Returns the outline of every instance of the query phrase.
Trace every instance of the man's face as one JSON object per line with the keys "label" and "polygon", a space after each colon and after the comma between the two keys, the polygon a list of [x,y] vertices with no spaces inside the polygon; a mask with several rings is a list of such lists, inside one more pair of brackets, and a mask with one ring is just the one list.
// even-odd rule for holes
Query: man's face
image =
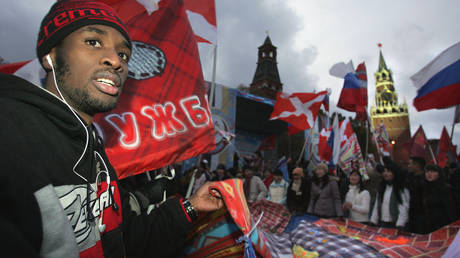
{"label": "man's face", "polygon": [[66,100],[81,116],[91,118],[97,113],[110,111],[115,107],[123,85],[127,77],[128,69],[128,63],[131,53],[128,41],[115,29],[109,26],[101,25],[87,25],[71,33],[56,47],[50,53],[55,55],[56,71],[56,79],[59,89]]}

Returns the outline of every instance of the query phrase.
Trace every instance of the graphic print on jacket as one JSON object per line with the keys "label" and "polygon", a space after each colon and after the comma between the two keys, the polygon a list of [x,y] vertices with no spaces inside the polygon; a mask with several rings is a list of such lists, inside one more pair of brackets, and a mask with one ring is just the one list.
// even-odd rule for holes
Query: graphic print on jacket
{"label": "graphic print on jacket", "polygon": [[[40,204],[48,203],[47,207],[42,207],[41,211],[43,218],[43,222],[47,221],[50,217],[58,217],[53,219],[52,223],[44,223],[44,232],[49,232],[52,234],[44,234],[45,237],[42,250],[56,248],[56,243],[71,242],[76,242],[76,250],[70,246],[59,244],[59,249],[63,248],[60,253],[65,254],[78,252],[81,257],[85,256],[98,255],[103,257],[102,247],[100,242],[101,238],[98,225],[105,225],[102,234],[110,231],[120,226],[122,220],[121,211],[121,201],[117,184],[114,180],[110,182],[110,192],[107,184],[104,171],[98,178],[98,182],[103,181],[99,184],[93,183],[90,185],[86,184],[54,186],[49,185],[38,192],[47,192],[36,196]],[[57,209],[63,209],[63,213],[67,218],[59,218],[57,213]],[[97,165],[97,172],[101,173],[99,168],[102,166]],[[102,219],[102,224],[100,221],[102,208],[103,206]],[[94,190],[97,189],[97,195]],[[55,200],[53,204],[51,200]],[[49,244],[49,248],[45,247]]]}

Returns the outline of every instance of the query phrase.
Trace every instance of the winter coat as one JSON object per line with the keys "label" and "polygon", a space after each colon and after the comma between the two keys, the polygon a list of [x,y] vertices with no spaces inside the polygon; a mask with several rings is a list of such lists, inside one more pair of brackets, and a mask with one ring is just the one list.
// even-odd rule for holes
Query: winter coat
{"label": "winter coat", "polygon": [[[397,202],[396,193],[393,189],[393,185],[386,185],[384,195],[381,202],[381,200],[379,197],[379,193],[377,193],[375,202],[373,206],[372,214],[370,220],[373,224],[377,224],[381,221],[392,223],[395,223],[396,227],[405,227],[408,220],[408,216],[410,197],[409,191],[407,189],[403,189],[400,194],[403,201],[400,203]],[[389,218],[384,218],[382,215],[382,209],[388,209],[389,213]],[[385,197],[388,196],[388,206],[383,207],[382,203],[386,201]]]}
{"label": "winter coat", "polygon": [[298,213],[302,214],[307,212],[307,210],[310,198],[311,185],[310,181],[306,178],[302,178],[301,181],[300,186],[298,191],[293,190],[293,180],[291,180],[287,190],[286,203],[288,210],[292,213]]}
{"label": "winter coat", "polygon": [[330,217],[342,217],[343,213],[340,195],[337,182],[334,180],[329,180],[326,182],[320,180],[317,182],[313,182],[311,186],[310,201],[309,200],[308,212],[317,216],[329,218]]}
{"label": "winter coat", "polygon": [[[265,185],[261,179],[257,176],[252,176],[250,183],[249,193],[246,197],[247,202],[254,202],[258,200],[264,199],[267,197],[267,193],[268,191]],[[243,184],[248,179],[244,178]]]}
{"label": "winter coat", "polygon": [[410,196],[409,213],[408,228],[410,232],[421,234],[425,231],[424,227],[425,217],[424,219],[425,212],[424,214],[423,194],[425,181],[424,174],[419,175],[415,175],[412,173],[408,173],[406,180],[407,189],[409,190]]}
{"label": "winter coat", "polygon": [[451,189],[449,185],[438,182],[426,182],[424,187],[423,196],[423,205],[424,217],[425,219],[423,223],[423,234],[427,234],[432,232],[444,226],[449,224],[455,220],[455,210],[453,206],[453,200],[452,193]]}
{"label": "winter coat", "polygon": [[350,214],[349,218],[354,221],[361,222],[368,222],[369,220],[370,203],[371,199],[369,192],[367,190],[363,190],[359,193],[359,187],[355,185],[350,185],[349,190],[346,195],[345,202],[348,202],[352,204],[352,206],[350,209]]}

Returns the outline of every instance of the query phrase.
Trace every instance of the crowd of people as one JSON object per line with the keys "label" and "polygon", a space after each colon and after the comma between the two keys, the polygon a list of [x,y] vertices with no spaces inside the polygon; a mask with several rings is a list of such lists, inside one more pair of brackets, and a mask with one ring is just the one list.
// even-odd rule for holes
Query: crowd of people
{"label": "crowd of people", "polygon": [[453,163],[444,168],[434,164],[427,164],[423,158],[417,157],[411,157],[406,167],[398,164],[386,156],[381,164],[370,159],[365,167],[368,174],[365,180],[358,167],[347,174],[339,169],[336,173],[331,173],[331,168],[323,163],[318,164],[315,168],[310,171],[304,166],[292,166],[288,170],[289,180],[285,180],[281,169],[271,169],[253,166],[253,164],[264,164],[259,152],[257,156],[258,161],[254,163],[249,160],[245,166],[228,169],[222,164],[218,164],[216,171],[211,171],[207,161],[201,162],[195,177],[194,189],[198,189],[204,182],[223,180],[231,178],[240,178],[244,181],[243,185],[246,201],[250,203],[264,199],[284,205],[294,216],[311,215],[323,218],[345,218],[362,223],[381,227],[396,228],[402,231],[423,234],[432,232],[460,218],[460,169]]}

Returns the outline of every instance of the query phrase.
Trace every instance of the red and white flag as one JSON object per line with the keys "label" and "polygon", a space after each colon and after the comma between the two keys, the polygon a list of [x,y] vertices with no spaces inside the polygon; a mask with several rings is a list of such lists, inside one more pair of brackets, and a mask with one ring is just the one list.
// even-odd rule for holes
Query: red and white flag
{"label": "red and white flag", "polygon": [[352,128],[351,124],[348,119],[344,120],[339,131],[343,132],[342,137],[341,147],[341,151],[338,165],[348,174],[353,170],[359,170],[364,179],[367,180],[368,178],[367,171],[365,170],[364,161],[360,146],[356,135]]}
{"label": "red and white flag", "polygon": [[339,121],[340,142],[341,152],[347,147],[346,145],[350,140],[354,132],[348,117],[346,119],[340,122]]}
{"label": "red and white flag", "polygon": [[332,127],[328,128],[322,128],[322,129],[320,133],[318,147],[318,153],[321,160],[322,161],[327,163],[327,165],[330,161],[332,156],[332,150],[328,142],[331,135],[332,129]]}
{"label": "red and white flag", "polygon": [[390,156],[390,140],[384,123],[382,123],[378,126],[377,126],[373,134],[374,140],[377,144],[378,150],[381,155],[386,156]]}
{"label": "red and white flag", "polygon": [[215,45],[217,42],[217,25],[215,7],[215,0],[184,0],[185,9],[189,20],[196,38],[197,42],[211,44]]}
{"label": "red and white flag", "polygon": [[282,93],[278,93],[275,105],[272,113],[269,120],[276,120],[274,119],[282,120],[289,123],[293,126],[299,129],[304,130],[308,129],[312,127],[317,116],[321,106],[325,104],[325,98],[329,98],[326,90],[318,93],[296,93],[290,94]]}

